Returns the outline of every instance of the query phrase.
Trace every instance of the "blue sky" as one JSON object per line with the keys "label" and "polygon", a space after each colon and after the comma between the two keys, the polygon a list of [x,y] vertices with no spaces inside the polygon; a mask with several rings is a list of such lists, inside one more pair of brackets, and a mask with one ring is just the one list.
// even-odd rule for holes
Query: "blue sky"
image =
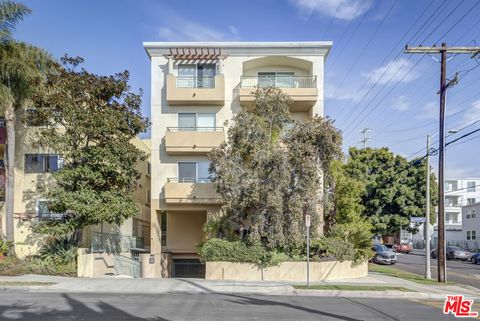
{"label": "blue sky", "polygon": [[[34,12],[18,28],[16,37],[47,49],[58,58],[65,53],[85,57],[87,69],[98,74],[109,74],[127,69],[131,72],[131,85],[134,90],[144,89],[143,108],[145,115],[149,117],[150,77],[149,62],[142,45],[142,41],[309,41],[328,40],[335,42],[326,65],[325,89],[326,93],[325,112],[344,133],[345,146],[359,146],[359,131],[364,128],[372,128],[373,147],[385,146],[405,156],[410,156],[425,146],[426,133],[437,133],[439,66],[435,56],[402,54],[405,43],[427,46],[444,41],[450,45],[473,46],[480,43],[480,6],[477,1],[403,0],[282,0],[231,1],[85,0],[79,2],[60,0],[24,0]],[[460,71],[460,82],[447,93],[447,129],[459,129],[474,123],[448,139],[452,139],[480,127],[480,107],[480,68],[472,69],[479,64],[468,55],[450,56],[447,71],[448,78]],[[480,176],[480,132],[447,149],[447,176],[454,177]]]}

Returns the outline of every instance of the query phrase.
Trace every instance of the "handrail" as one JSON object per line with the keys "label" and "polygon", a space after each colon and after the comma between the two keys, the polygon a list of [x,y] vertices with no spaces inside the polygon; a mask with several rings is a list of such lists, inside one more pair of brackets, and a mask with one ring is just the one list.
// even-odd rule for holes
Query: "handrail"
{"label": "handrail", "polygon": [[224,131],[224,127],[220,127],[214,126],[216,127],[167,127],[167,131],[171,132],[186,131],[205,132]]}
{"label": "handrail", "polygon": [[187,178],[169,177],[171,178],[167,178],[167,182],[180,183],[208,183],[212,182],[212,179],[210,178]]}
{"label": "handrail", "polygon": [[215,88],[215,77],[213,76],[177,76],[176,78],[177,88]]}
{"label": "handrail", "polygon": [[316,75],[308,76],[282,76],[266,75],[264,76],[241,76],[240,87],[245,88],[262,88],[266,87],[289,88],[317,88],[317,79]]}

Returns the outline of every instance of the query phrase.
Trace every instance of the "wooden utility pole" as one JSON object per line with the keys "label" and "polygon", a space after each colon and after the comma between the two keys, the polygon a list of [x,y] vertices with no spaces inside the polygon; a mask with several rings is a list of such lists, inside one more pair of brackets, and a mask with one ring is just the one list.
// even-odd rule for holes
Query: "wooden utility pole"
{"label": "wooden utility pole", "polygon": [[410,47],[406,46],[405,53],[410,54],[441,54],[441,59],[440,88],[439,93],[440,97],[439,130],[439,152],[438,175],[439,184],[438,189],[438,248],[438,282],[446,282],[446,261],[445,222],[444,181],[445,183],[444,172],[445,146],[445,116],[446,90],[455,84],[458,80],[446,82],[446,70],[447,54],[451,53],[458,54],[471,54],[473,59],[480,51],[480,47],[447,47],[446,43],[442,43],[441,47]]}

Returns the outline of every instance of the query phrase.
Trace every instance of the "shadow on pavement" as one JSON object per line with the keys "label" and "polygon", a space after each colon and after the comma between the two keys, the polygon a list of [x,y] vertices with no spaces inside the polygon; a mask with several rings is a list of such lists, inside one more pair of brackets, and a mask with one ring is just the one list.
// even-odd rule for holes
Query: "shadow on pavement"
{"label": "shadow on pavement", "polygon": [[24,320],[47,321],[60,320],[64,321],[77,320],[79,319],[93,321],[99,320],[138,321],[170,321],[161,317],[143,318],[132,315],[118,308],[101,301],[95,305],[96,309],[91,308],[79,301],[72,298],[66,294],[62,295],[66,302],[67,309],[58,310],[39,306],[36,304],[16,304],[5,306],[0,304],[0,320]]}

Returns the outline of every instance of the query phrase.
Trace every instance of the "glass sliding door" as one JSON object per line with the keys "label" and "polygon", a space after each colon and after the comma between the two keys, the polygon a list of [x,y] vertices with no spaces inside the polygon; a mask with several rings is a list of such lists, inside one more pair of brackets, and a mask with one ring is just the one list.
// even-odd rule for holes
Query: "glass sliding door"
{"label": "glass sliding door", "polygon": [[197,181],[200,183],[205,183],[210,182],[211,176],[208,169],[209,169],[210,162],[208,161],[199,161],[198,163],[197,161],[198,176]]}
{"label": "glass sliding door", "polygon": [[276,87],[285,88],[292,88],[297,86],[294,86],[294,73],[292,72],[277,72],[276,75]]}
{"label": "glass sliding door", "polygon": [[178,66],[178,70],[177,87],[182,88],[192,88],[196,87],[196,69],[197,69],[195,64],[179,64]]}
{"label": "glass sliding door", "polygon": [[197,175],[196,162],[178,162],[178,181],[181,182],[194,182],[196,181]]}
{"label": "glass sliding door", "polygon": [[178,113],[178,130],[181,131],[195,131],[196,129],[196,114],[194,113]]}
{"label": "glass sliding door", "polygon": [[264,87],[275,86],[275,81],[276,73],[274,72],[258,72],[258,87],[262,88]]}
{"label": "glass sliding door", "polygon": [[214,88],[214,80],[216,68],[216,64],[198,64],[197,67],[197,87],[200,88]]}
{"label": "glass sliding door", "polygon": [[197,130],[200,131],[215,131],[216,124],[215,117],[215,113],[198,113],[197,116]]}

